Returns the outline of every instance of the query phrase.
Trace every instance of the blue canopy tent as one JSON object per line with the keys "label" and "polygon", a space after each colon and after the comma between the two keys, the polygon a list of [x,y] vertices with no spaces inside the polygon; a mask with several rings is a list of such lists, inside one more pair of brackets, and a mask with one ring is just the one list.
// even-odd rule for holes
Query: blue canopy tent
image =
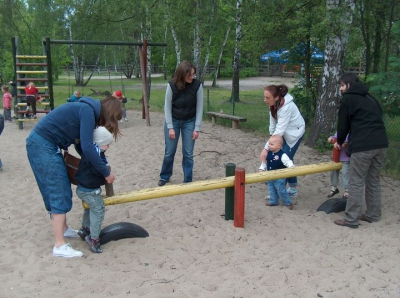
{"label": "blue canopy tent", "polygon": [[[270,52],[265,54],[260,57],[260,61],[274,63],[285,64],[289,62],[298,63],[302,63],[305,55],[305,44],[297,44],[293,49],[289,50],[285,49],[285,48]],[[316,47],[311,47],[311,62],[315,64],[322,64],[324,59],[324,53]]]}
{"label": "blue canopy tent", "polygon": [[281,49],[279,50],[273,51],[265,54],[261,56],[260,60],[264,62],[278,63],[282,63],[284,59],[281,59],[281,57],[284,53],[289,52],[285,49]]}

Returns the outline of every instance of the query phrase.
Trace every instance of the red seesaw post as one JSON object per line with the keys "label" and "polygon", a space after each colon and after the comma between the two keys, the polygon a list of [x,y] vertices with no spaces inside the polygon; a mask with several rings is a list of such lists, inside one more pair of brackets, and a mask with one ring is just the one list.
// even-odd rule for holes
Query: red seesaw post
{"label": "red seesaw post", "polygon": [[243,168],[238,167],[235,171],[235,177],[234,194],[235,192],[234,201],[234,226],[237,227],[244,228],[244,221],[245,199],[245,169]]}

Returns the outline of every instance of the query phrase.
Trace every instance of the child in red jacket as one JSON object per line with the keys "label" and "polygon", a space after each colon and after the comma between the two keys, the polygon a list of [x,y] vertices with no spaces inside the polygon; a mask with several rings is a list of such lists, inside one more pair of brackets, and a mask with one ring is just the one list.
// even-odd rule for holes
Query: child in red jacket
{"label": "child in red jacket", "polygon": [[26,100],[28,108],[30,106],[31,106],[33,115],[32,116],[33,119],[36,119],[36,98],[39,92],[39,91],[35,86],[33,82],[29,82],[29,83],[25,88]]}

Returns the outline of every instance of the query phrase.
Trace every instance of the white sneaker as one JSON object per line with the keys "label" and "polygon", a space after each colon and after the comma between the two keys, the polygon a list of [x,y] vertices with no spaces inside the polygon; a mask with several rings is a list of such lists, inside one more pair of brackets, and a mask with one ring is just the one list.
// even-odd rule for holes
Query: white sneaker
{"label": "white sneaker", "polygon": [[121,123],[125,122],[121,119],[120,122]]}
{"label": "white sneaker", "polygon": [[270,196],[268,195],[267,196],[266,195],[264,199],[266,200],[269,200],[270,198]]}
{"label": "white sneaker", "polygon": [[73,229],[68,225],[67,229],[64,232],[64,237],[69,238],[77,238],[79,237],[78,232],[78,230],[75,230]]}
{"label": "white sneaker", "polygon": [[70,258],[77,257],[81,257],[83,256],[83,252],[73,249],[69,243],[67,243],[59,247],[54,247],[53,250],[53,256],[59,257]]}
{"label": "white sneaker", "polygon": [[128,119],[126,118],[123,119],[127,122],[128,122]]}
{"label": "white sneaker", "polygon": [[296,189],[291,187],[289,187],[288,186],[287,191],[290,197],[295,198],[298,196],[298,193]]}

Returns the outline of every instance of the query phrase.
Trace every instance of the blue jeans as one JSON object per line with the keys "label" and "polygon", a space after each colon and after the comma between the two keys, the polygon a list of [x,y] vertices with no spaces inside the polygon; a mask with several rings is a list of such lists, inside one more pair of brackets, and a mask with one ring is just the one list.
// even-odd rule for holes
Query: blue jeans
{"label": "blue jeans", "polygon": [[[288,155],[290,159],[294,162],[294,157],[301,142],[303,138],[303,135],[296,143],[291,149],[287,144],[285,139],[283,139],[283,146],[282,148],[284,152]],[[297,181],[297,177],[289,177],[291,178],[287,178],[286,181],[289,185],[290,187],[294,187],[298,185]]]}
{"label": "blue jeans", "polygon": [[29,162],[35,177],[45,205],[46,210],[51,214],[65,214],[71,210],[72,206],[72,193],[71,186],[61,150],[57,146],[46,140],[32,130],[26,141],[26,149]]}
{"label": "blue jeans", "polygon": [[182,152],[183,156],[182,161],[182,166],[184,177],[183,183],[191,182],[192,181],[194,161],[193,154],[195,142],[192,138],[195,127],[195,118],[187,120],[181,120],[173,118],[173,125],[175,133],[175,139],[172,139],[169,137],[168,130],[166,123],[164,125],[165,147],[165,153],[163,161],[162,168],[160,174],[160,180],[168,181],[173,173],[173,169],[174,159],[180,135],[182,133]]}
{"label": "blue jeans", "polygon": [[78,197],[89,205],[90,209],[84,209],[83,217],[82,222],[82,227],[90,228],[90,235],[92,239],[98,239],[101,231],[101,226],[103,222],[105,213],[105,207],[103,199],[101,195],[101,188],[93,189],[88,189],[78,185],[76,192]]}
{"label": "blue jeans", "polygon": [[268,181],[268,187],[270,199],[269,198],[269,203],[272,204],[279,204],[279,198],[281,198],[284,205],[287,206],[292,205],[292,202],[286,189],[286,179],[282,178],[283,179],[280,179]]}

